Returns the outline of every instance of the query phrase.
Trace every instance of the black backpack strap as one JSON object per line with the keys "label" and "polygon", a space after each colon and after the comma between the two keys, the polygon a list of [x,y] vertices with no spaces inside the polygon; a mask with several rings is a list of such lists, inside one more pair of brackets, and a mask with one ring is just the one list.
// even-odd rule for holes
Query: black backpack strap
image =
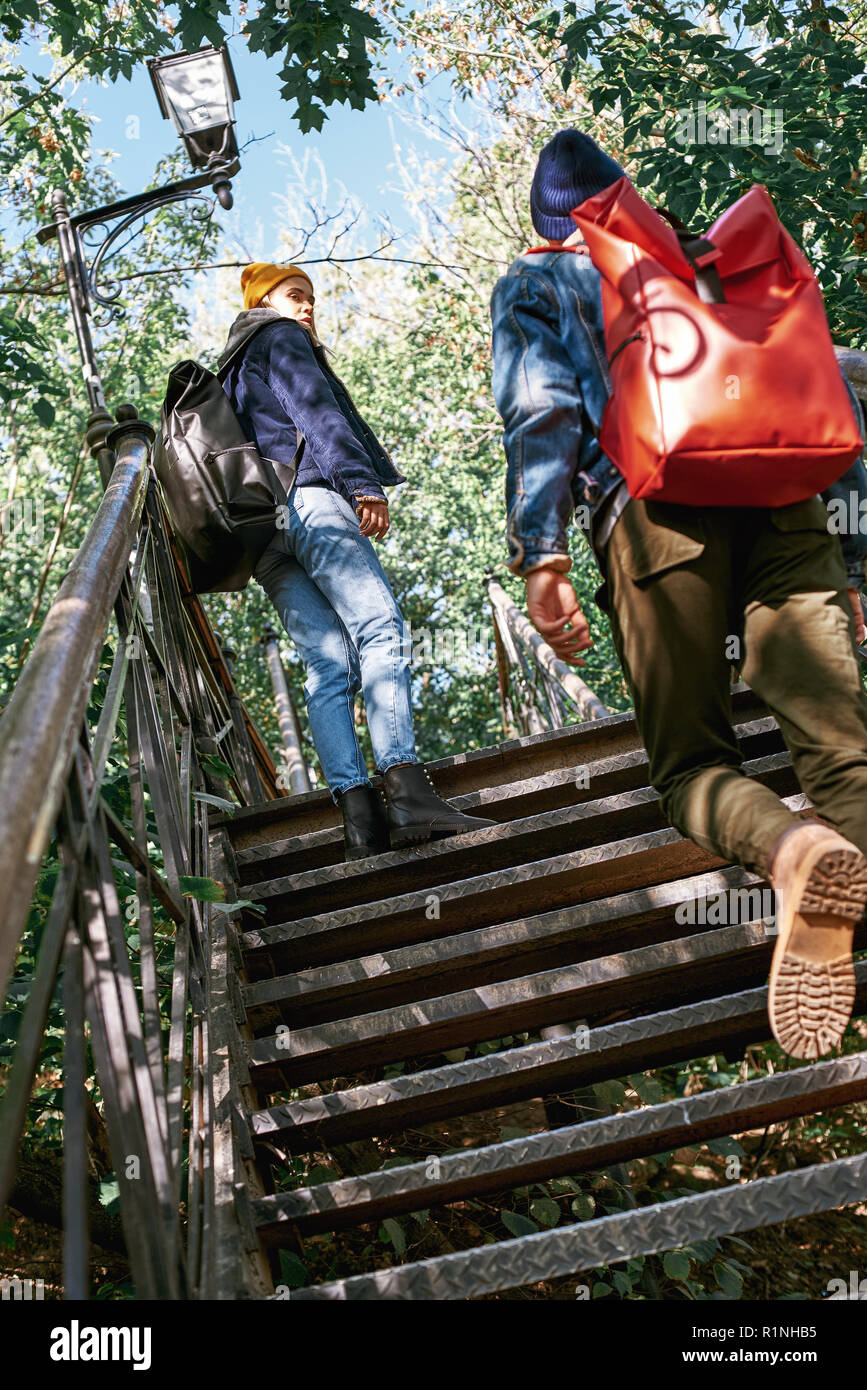
{"label": "black backpack strap", "polygon": [[[283,464],[276,460],[269,460],[284,488],[287,493],[291,490],[291,481],[297,472],[297,466],[303,451],[305,443],[304,437],[296,425],[296,448],[289,465]],[[215,375],[222,385],[224,377],[239,355],[245,350],[260,331],[278,320],[269,320],[259,325],[237,345],[219,367]]]}
{"label": "black backpack strap", "polygon": [[691,232],[676,214],[664,207],[658,206],[656,210],[669,224],[675,232],[684,255],[692,267],[695,274],[699,298],[708,303],[725,302],[725,296],[720,276],[713,262],[722,254],[707,238]]}
{"label": "black backpack strap", "polygon": [[720,276],[713,262],[722,254],[718,248],[705,237],[697,236],[689,232],[675,229],[682,251],[694,270],[699,298],[706,303],[725,302],[725,296]]}

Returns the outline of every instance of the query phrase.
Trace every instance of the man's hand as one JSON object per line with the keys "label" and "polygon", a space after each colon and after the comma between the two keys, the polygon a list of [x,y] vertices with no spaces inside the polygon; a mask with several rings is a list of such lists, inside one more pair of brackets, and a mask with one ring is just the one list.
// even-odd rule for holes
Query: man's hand
{"label": "man's hand", "polygon": [[355,510],[360,520],[360,529],[362,534],[381,541],[388,532],[390,525],[390,520],[387,500],[378,501],[367,500],[358,503]]}
{"label": "man's hand", "polygon": [[857,645],[861,645],[867,636],[867,630],[862,609],[860,591],[854,588],[848,588],[848,594],[852,610],[855,627],[855,640]]}
{"label": "man's hand", "polygon": [[580,607],[574,588],[566,575],[552,569],[541,568],[531,572],[526,579],[527,609],[530,620],[561,660],[570,664],[582,666],[586,663],[576,654],[592,646],[592,640],[587,622]]}

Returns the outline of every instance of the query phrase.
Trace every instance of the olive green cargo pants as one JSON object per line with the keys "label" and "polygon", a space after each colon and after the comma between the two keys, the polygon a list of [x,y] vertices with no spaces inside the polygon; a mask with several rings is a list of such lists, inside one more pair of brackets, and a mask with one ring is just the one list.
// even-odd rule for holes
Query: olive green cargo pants
{"label": "olive green cargo pants", "polygon": [[633,699],[638,726],[649,756],[649,774],[669,822],[701,846],[763,874],[779,836],[798,819],[773,791],[741,773],[742,757],[732,729],[731,682],[732,665],[774,714],[789,748],[800,785],[821,816],[867,854],[867,697],[862,687],[839,539],[827,530],[827,512],[820,498],[781,508],[701,508],[631,500],[614,526],[605,557],[607,578],[598,599],[611,618],[615,646]]}

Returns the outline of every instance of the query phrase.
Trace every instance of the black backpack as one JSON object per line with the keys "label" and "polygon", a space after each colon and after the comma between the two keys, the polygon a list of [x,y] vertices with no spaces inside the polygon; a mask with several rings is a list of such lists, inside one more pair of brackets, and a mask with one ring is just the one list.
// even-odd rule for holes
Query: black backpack
{"label": "black backpack", "polygon": [[254,334],[249,334],[222,365],[217,376],[195,360],[180,361],[170,371],[153,458],[155,469],[179,544],[190,585],[195,593],[242,590],[249,580],[257,562],[276,530],[279,508],[286,504],[297,474],[297,459],[304,441],[300,437],[291,465],[266,458],[245,435],[220,380]]}

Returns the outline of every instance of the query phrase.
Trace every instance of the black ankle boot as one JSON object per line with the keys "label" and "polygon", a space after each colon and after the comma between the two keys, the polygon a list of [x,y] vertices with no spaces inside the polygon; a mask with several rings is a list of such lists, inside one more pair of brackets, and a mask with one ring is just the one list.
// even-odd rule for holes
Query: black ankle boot
{"label": "black ankle boot", "polygon": [[364,858],[389,850],[389,827],[380,795],[369,783],[351,788],[337,797],[343,815],[345,858],[346,862]]}
{"label": "black ankle boot", "polygon": [[399,848],[405,845],[454,836],[496,824],[493,820],[465,815],[437,795],[424,768],[420,764],[409,763],[389,768],[382,776],[387,804],[392,848]]}

